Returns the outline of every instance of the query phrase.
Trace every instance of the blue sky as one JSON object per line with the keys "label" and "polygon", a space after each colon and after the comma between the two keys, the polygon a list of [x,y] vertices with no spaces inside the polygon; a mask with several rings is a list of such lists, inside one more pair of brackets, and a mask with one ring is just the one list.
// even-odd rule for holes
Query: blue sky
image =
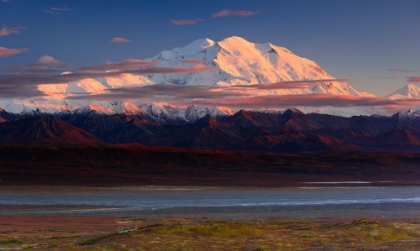
{"label": "blue sky", "polygon": [[[240,36],[251,42],[264,43],[269,42],[289,49],[296,54],[316,61],[330,74],[338,78],[353,78],[355,82],[349,83],[358,90],[373,93],[379,96],[386,95],[407,84],[407,77],[420,76],[420,0],[408,0],[322,0],[316,1],[300,0],[286,1],[278,0],[196,1],[186,0],[178,1],[168,0],[140,1],[128,0],[94,1],[76,0],[72,1],[58,0],[0,0],[0,25],[15,33],[0,36],[0,47],[28,50],[23,53],[0,57],[0,67],[6,67],[32,63],[44,55],[49,55],[61,61],[66,61],[78,66],[98,64],[108,61],[115,62],[130,58],[147,59],[166,49],[183,46],[199,38],[208,38],[218,41],[230,36]],[[241,11],[242,15],[234,15],[210,18],[221,10]],[[195,24],[183,25],[176,25],[170,20],[199,20]],[[132,41],[124,43],[110,43],[113,37],[121,37]],[[389,69],[401,69],[396,72]]]}

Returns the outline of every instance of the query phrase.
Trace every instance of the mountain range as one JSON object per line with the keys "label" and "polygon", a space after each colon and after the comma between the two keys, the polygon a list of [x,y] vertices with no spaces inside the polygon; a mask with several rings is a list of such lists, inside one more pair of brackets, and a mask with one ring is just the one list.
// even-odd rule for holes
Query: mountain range
{"label": "mountain range", "polygon": [[[182,95],[187,96],[194,90],[200,90],[203,94],[219,95],[222,102],[225,89],[238,88],[234,94],[254,98],[270,96],[280,100],[291,95],[295,99],[308,95],[325,95],[341,97],[376,98],[371,94],[357,91],[343,79],[335,79],[313,61],[296,55],[287,49],[270,43],[256,44],[239,37],[230,37],[218,42],[207,39],[199,39],[184,47],[164,51],[145,61],[132,60],[82,68],[86,71],[112,71],[113,67],[133,67],[143,69],[144,65],[158,67],[156,73],[139,75],[127,73],[95,78],[84,78],[73,82],[57,84],[41,84],[37,87],[45,96],[32,99],[0,99],[0,145],[27,144],[32,145],[55,144],[95,145],[136,143],[148,146],[165,146],[236,151],[311,152],[346,151],[420,151],[420,112],[416,109],[394,113],[385,109],[367,106],[345,108],[328,106],[314,107],[307,106],[269,110],[265,109],[253,110],[227,107],[222,105],[205,106],[195,105],[180,106],[148,99],[147,95],[127,101],[101,101],[91,97],[109,94],[110,90],[120,94],[121,90],[131,92],[137,87],[148,87],[142,90],[165,97],[173,92],[178,93],[172,87],[184,87]],[[409,84],[386,97],[389,101],[420,98],[420,88]],[[45,56],[39,62],[59,62],[51,57]],[[189,66],[198,70],[180,73]],[[211,89],[196,89],[201,88],[218,88],[216,93]],[[162,74],[162,69],[172,74]]]}
{"label": "mountain range", "polygon": [[185,148],[197,148],[236,151],[308,152],[349,151],[408,151],[415,152],[420,150],[420,115],[412,111],[401,112],[389,117],[375,115],[346,117],[313,113],[305,114],[297,109],[287,109],[286,111],[274,113],[241,110],[232,115],[223,115],[215,117],[205,116],[192,123],[177,121],[160,122],[146,114],[136,115],[117,114],[111,115],[94,112],[48,115],[19,115],[8,113],[4,111],[0,112],[0,117],[4,122],[0,124],[0,144],[5,145],[26,144],[30,145],[61,144],[95,145],[136,143],[147,146],[169,146]]}
{"label": "mountain range", "polygon": [[[110,90],[117,90],[121,88],[127,88],[151,86],[162,84],[191,87],[201,86],[210,87],[219,87],[223,90],[231,87],[262,86],[274,83],[288,83],[292,86],[281,88],[250,90],[244,87],[240,93],[255,97],[269,95],[281,97],[285,95],[301,95],[314,94],[345,95],[368,98],[374,95],[356,90],[344,80],[336,80],[315,62],[296,55],[286,48],[274,45],[270,43],[262,44],[253,43],[239,37],[233,36],[218,42],[208,39],[199,39],[186,46],[160,52],[156,56],[141,62],[146,62],[162,69],[183,69],[196,66],[200,69],[207,68],[212,70],[199,70],[186,73],[180,73],[164,74],[160,73],[139,75],[126,73],[115,76],[108,76],[93,78],[86,78],[71,82],[56,84],[41,84],[36,87],[44,96],[35,98],[7,99],[0,100],[0,107],[9,113],[20,114],[34,114],[80,113],[93,111],[104,114],[147,114],[160,122],[168,120],[180,120],[193,123],[197,120],[206,116],[216,117],[224,115],[231,115],[245,107],[233,108],[217,105],[188,105],[180,106],[172,104],[170,100],[149,100],[143,97],[123,101],[110,99],[103,101],[89,98],[90,96],[105,94]],[[321,107],[301,106],[296,107],[306,113],[317,113],[334,115],[346,117],[375,114],[389,116],[394,113],[379,107],[334,107],[330,105]],[[392,100],[399,99],[416,98],[420,97],[420,88],[410,84],[386,97]],[[58,62],[53,57],[43,56],[39,62]],[[89,70],[106,69],[110,64],[106,64],[99,67],[85,67]],[[309,81],[310,84],[293,86],[295,81]],[[128,60],[120,63],[127,64],[139,61]],[[285,111],[287,107],[279,107],[278,111]],[[72,74],[70,71],[61,74]]]}

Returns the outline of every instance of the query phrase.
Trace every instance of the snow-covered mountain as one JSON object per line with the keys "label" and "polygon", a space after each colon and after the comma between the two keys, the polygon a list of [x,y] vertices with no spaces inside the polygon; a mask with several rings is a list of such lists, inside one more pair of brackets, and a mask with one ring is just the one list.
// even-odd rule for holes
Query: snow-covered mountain
{"label": "snow-covered mountain", "polygon": [[390,99],[394,99],[392,100],[399,99],[408,99],[412,98],[415,99],[419,99],[420,97],[420,88],[410,83],[394,92],[387,96]]}
{"label": "snow-covered mountain", "polygon": [[190,106],[185,108],[181,108],[168,105],[150,104],[142,104],[138,106],[140,110],[147,114],[156,121],[161,122],[169,121],[173,122],[180,121],[190,122],[194,122],[199,119],[208,115],[212,117],[217,117],[227,115],[232,115],[233,113],[231,109],[220,107],[208,107]]}
{"label": "snow-covered mountain", "polygon": [[[155,62],[157,67],[190,67],[196,65],[203,65],[213,69],[211,70],[180,74],[163,74],[135,75],[126,73],[118,76],[94,78],[87,78],[73,82],[57,84],[40,84],[37,89],[46,95],[44,97],[33,99],[16,99],[0,100],[0,107],[11,113],[31,113],[35,112],[46,113],[66,112],[92,110],[106,114],[121,113],[135,114],[140,113],[146,113],[157,120],[163,120],[169,117],[174,120],[181,119],[188,121],[193,121],[207,115],[215,116],[232,113],[231,109],[224,107],[200,107],[194,106],[179,108],[166,104],[157,103],[145,104],[143,100],[118,101],[94,101],[87,99],[66,99],[79,95],[103,94],[108,89],[152,85],[166,83],[189,86],[217,86],[222,87],[260,85],[287,81],[328,80],[294,88],[284,89],[259,89],[249,90],[245,88],[242,92],[250,96],[273,95],[306,94],[321,94],[348,95],[362,97],[372,97],[373,95],[355,90],[352,86],[346,83],[329,80],[334,78],[313,61],[296,55],[287,49],[270,43],[262,44],[253,43],[239,37],[233,36],[218,42],[207,39],[199,39],[184,47],[163,51],[154,57],[146,60]],[[301,111],[324,113],[345,116],[379,114],[388,115],[386,111],[370,108],[299,107]],[[401,95],[407,92],[401,91],[393,95]]]}
{"label": "snow-covered mountain", "polygon": [[[410,83],[392,93],[385,97],[392,100],[413,99],[420,99],[420,88],[413,84]],[[414,106],[409,110],[401,111],[392,116],[394,117],[398,117],[399,119],[412,120],[418,122],[420,121],[420,106]]]}
{"label": "snow-covered mountain", "polygon": [[[211,86],[216,85],[220,86],[266,84],[285,81],[335,79],[323,70],[317,63],[308,59],[297,56],[284,47],[276,46],[270,43],[262,44],[257,44],[249,42],[242,38],[234,36],[225,39],[219,42],[215,42],[209,39],[199,39],[184,47],[174,49],[170,51],[164,51],[149,60],[158,61],[160,66],[174,66],[179,67],[187,65],[191,62],[203,62],[205,65],[214,67],[216,71],[199,72],[187,74],[176,74],[166,75],[160,74],[146,76],[155,83],[168,82],[181,85],[207,85]],[[289,94],[304,94],[317,93],[342,94],[360,96],[372,96],[370,94],[359,92],[348,84],[328,81],[324,83],[316,83],[306,88],[286,89],[265,91],[261,91],[256,95],[267,94],[267,93],[280,95]]]}

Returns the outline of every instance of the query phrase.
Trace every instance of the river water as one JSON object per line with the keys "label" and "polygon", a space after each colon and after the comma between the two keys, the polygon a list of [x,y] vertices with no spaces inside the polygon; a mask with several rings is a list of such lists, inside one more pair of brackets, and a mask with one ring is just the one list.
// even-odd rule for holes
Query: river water
{"label": "river water", "polygon": [[137,187],[115,188],[100,188],[78,189],[73,190],[51,189],[36,190],[27,189],[23,191],[17,191],[4,189],[0,191],[0,205],[89,205],[117,207],[122,206],[149,209],[163,209],[181,207],[244,207],[267,206],[288,206],[345,205],[360,204],[364,205],[373,204],[396,204],[400,203],[420,206],[420,186],[360,186],[358,187],[303,187],[276,189],[244,188],[237,189],[233,188],[193,188]]}

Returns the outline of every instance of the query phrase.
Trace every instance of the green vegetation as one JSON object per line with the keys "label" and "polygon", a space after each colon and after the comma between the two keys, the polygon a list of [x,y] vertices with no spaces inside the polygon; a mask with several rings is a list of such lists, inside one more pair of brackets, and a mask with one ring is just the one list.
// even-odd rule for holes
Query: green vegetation
{"label": "green vegetation", "polygon": [[78,245],[83,246],[92,245],[104,239],[114,235],[118,233],[110,233],[108,234],[104,234],[91,238],[84,240],[78,243]]}
{"label": "green vegetation", "polygon": [[182,234],[189,235],[193,234],[198,235],[223,236],[251,235],[256,235],[264,233],[257,229],[240,224],[215,223],[209,222],[211,223],[203,223],[205,224],[200,223],[189,226],[181,225],[170,226],[153,231],[158,234]]}
{"label": "green vegetation", "polygon": [[59,236],[45,236],[46,231],[42,232],[27,230],[27,235],[16,232],[9,233],[21,238],[11,238],[0,239],[0,247],[30,249],[34,248],[45,250],[100,251],[117,250],[121,251],[160,250],[264,250],[365,250],[420,250],[420,222],[406,221],[395,222],[360,219],[348,222],[324,222],[260,220],[248,221],[205,221],[181,219],[169,219],[156,222],[137,222],[139,227],[121,230],[122,225],[115,225],[114,231],[103,232],[95,231],[91,227],[78,230],[61,228]]}
{"label": "green vegetation", "polygon": [[11,239],[0,239],[0,245],[13,244],[22,244],[22,241],[18,239],[14,238],[9,238]]}

